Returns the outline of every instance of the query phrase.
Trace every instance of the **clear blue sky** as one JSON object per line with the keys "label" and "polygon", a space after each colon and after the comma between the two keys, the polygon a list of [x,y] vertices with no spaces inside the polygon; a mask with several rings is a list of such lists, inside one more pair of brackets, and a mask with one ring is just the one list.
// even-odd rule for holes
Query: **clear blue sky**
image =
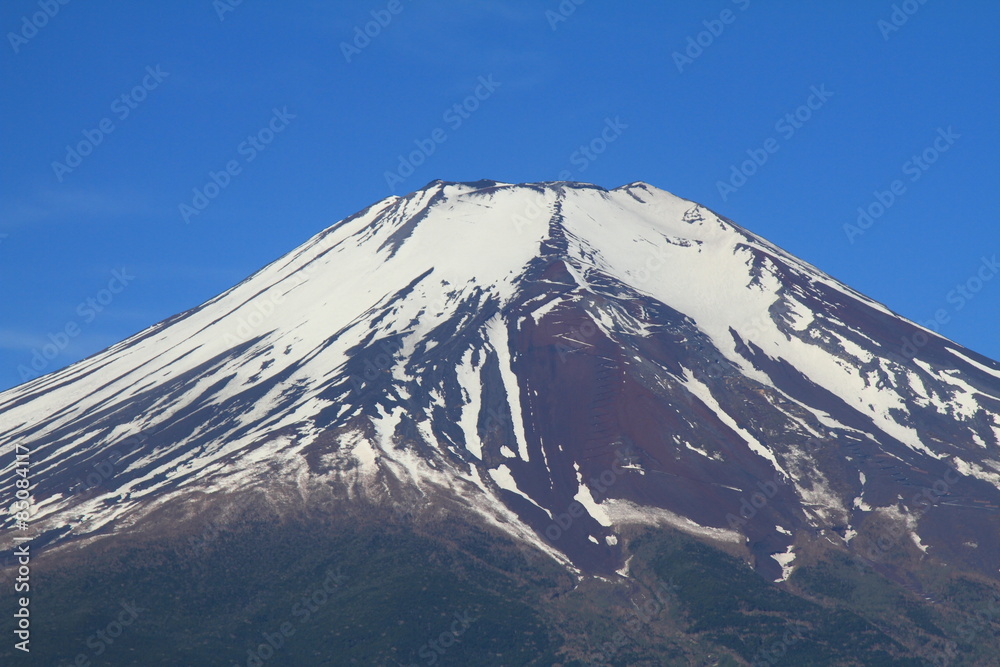
{"label": "clear blue sky", "polygon": [[[390,193],[385,174],[422,140],[435,151],[394,189],[400,195],[434,179],[524,182],[568,178],[613,187],[639,179],[707,205],[918,322],[945,310],[944,336],[999,359],[1000,275],[965,300],[948,293],[977,274],[982,257],[1000,253],[998,92],[1000,3],[899,2],[915,12],[892,24],[893,2],[779,2],[716,0],[695,3],[564,1],[565,17],[557,0],[271,2],[210,0],[157,3],[9,0],[0,7],[2,101],[0,121],[0,389],[21,383],[17,368],[69,325],[68,345],[43,367],[53,371],[217,294],[325,227]],[[900,195],[852,244],[843,229],[897,179]],[[178,205],[194,205],[194,191],[230,164],[235,174],[208,204],[185,222]],[[749,153],[768,158],[735,192],[719,190]],[[619,122],[614,141],[593,161],[576,151],[601,135],[608,119]],[[344,51],[374,12],[387,24],[362,48]],[[445,112],[478,90],[472,113]],[[923,168],[907,162],[927,149],[936,160]],[[87,156],[67,156],[67,147],[82,143]],[[777,123],[795,112],[809,120]],[[810,98],[813,86],[833,94]]]}

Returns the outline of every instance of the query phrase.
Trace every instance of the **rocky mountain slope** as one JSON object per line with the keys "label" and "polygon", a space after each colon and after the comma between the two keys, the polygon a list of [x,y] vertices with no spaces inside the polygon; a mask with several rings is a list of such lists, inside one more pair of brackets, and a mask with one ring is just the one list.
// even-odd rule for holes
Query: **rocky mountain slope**
{"label": "rocky mountain slope", "polygon": [[[339,506],[387,508],[404,521],[441,507],[578,577],[634,580],[632,538],[649,530],[683,534],[748,563],[767,581],[785,585],[798,567],[845,557],[934,603],[921,573],[929,562],[995,581],[1000,562],[1000,365],[914,324],[702,206],[639,182],[610,190],[578,183],[434,183],[405,197],[389,197],[337,223],[228,291],[77,364],[0,394],[0,453],[10,462],[16,446],[31,452],[31,522],[37,550],[70,555],[159,533],[187,516],[227,516],[240,498],[262,495],[266,510],[281,515],[328,497]],[[0,474],[6,514],[0,549],[13,550],[15,465]]]}

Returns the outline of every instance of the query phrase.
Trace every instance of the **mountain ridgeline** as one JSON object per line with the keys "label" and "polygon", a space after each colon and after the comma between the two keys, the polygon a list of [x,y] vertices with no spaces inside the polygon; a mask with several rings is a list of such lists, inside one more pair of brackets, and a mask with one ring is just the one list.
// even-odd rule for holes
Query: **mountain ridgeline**
{"label": "mountain ridgeline", "polygon": [[[81,655],[92,664],[691,664],[992,664],[1000,610],[1000,364],[927,331],[705,207],[640,182],[610,190],[581,183],[434,182],[406,197],[389,197],[343,220],[215,298],[71,366],[0,394],[0,452],[30,451],[30,536],[36,572],[33,636],[39,651],[70,664]],[[5,569],[14,575],[17,465],[3,468]],[[124,603],[141,610],[115,643],[87,639],[115,618]]]}

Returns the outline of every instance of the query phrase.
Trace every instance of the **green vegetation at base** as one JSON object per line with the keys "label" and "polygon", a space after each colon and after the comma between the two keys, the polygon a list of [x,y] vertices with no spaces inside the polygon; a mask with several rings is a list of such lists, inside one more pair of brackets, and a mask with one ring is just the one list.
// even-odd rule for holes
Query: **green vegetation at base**
{"label": "green vegetation at base", "polygon": [[[773,585],[738,558],[671,529],[646,530],[629,541],[631,577],[575,579],[548,557],[447,513],[412,523],[395,521],[369,510],[328,523],[314,517],[284,518],[250,512],[242,520],[205,532],[180,526],[153,539],[124,536],[36,558],[32,573],[32,654],[17,664],[98,666],[243,665],[250,667],[333,665],[498,665],[656,667],[663,665],[880,665],[921,666],[943,655],[949,665],[982,664],[996,653],[996,624],[989,617],[974,624],[974,612],[996,602],[994,588],[972,579],[950,576],[935,594],[970,607],[967,615],[940,610],[873,570],[859,567],[845,555],[827,553],[822,560],[801,564],[784,587]],[[15,664],[11,644],[0,646],[0,664]],[[12,617],[0,618],[0,631],[12,637]],[[137,613],[123,624],[124,604]]]}
{"label": "green vegetation at base", "polygon": [[[108,557],[92,558],[70,569],[40,570],[32,594],[33,624],[30,665],[71,665],[82,655],[80,665],[251,665],[551,665],[557,663],[553,638],[533,607],[524,601],[537,597],[486,564],[449,551],[439,543],[398,528],[329,531],[288,524],[244,525],[239,532],[220,532],[195,556],[176,544],[150,543],[114,551]],[[123,600],[139,610],[136,619],[125,627],[115,625]],[[0,661],[6,664],[14,656],[5,645]],[[13,637],[10,621],[3,621],[3,633]]]}
{"label": "green vegetation at base", "polygon": [[995,663],[1000,649],[1000,588],[965,576],[954,576],[944,566],[925,567],[927,578],[932,581],[941,581],[932,592],[934,603],[924,600],[870,568],[862,566],[845,555],[833,553],[821,562],[797,569],[789,581],[797,590],[835,606],[846,608],[864,617],[909,646],[917,647],[917,652],[929,665],[984,665]]}
{"label": "green vegetation at base", "polygon": [[739,559],[681,534],[647,534],[633,543],[632,548],[648,561],[658,577],[672,579],[680,606],[688,621],[687,632],[703,634],[719,645],[727,646],[749,663],[801,665],[923,665],[921,661],[897,641],[857,614],[846,610],[826,607],[773,586]]}

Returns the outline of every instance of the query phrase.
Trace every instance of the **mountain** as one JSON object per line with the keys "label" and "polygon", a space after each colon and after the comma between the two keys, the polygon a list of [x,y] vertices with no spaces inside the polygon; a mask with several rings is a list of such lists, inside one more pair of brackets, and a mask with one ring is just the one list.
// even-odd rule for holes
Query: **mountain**
{"label": "mountain", "polygon": [[[978,659],[958,638],[956,610],[1000,599],[1000,364],[925,330],[705,207],[640,182],[610,190],[578,183],[434,182],[406,197],[388,197],[329,228],[216,298],[69,367],[0,394],[0,452],[30,451],[32,547],[38,564],[63,590],[88,571],[145,581],[139,591],[168,587],[158,569],[219,557],[201,576],[218,579],[245,550],[247,588],[268,588],[244,537],[250,525],[264,544],[282,544],[282,529],[310,545],[284,564],[288,569],[352,536],[369,555],[354,567],[411,557],[413,549],[444,549],[467,574],[481,565],[514,587],[492,587],[488,595],[551,611],[568,594],[591,596],[561,611],[559,631],[540,619],[529,633],[550,638],[531,659],[596,661],[569,619],[612,590],[668,590],[640,582],[645,574],[668,572],[689,595],[698,586],[689,568],[714,564],[696,578],[740,579],[739,595],[756,590],[750,609],[780,592],[788,619],[844,612],[844,632],[871,640],[842,663],[878,655],[893,664],[939,655]],[[706,592],[680,598],[668,632],[677,664],[743,664],[754,661],[765,633],[698,617]],[[457,651],[385,645],[377,660],[462,660]],[[13,554],[16,465],[2,473],[6,527],[0,547]],[[812,639],[782,641],[807,656],[846,649],[816,635],[829,621],[812,621]],[[900,597],[912,614],[856,599],[855,589]],[[75,588],[51,607],[72,618],[86,598]],[[366,664],[379,641],[354,638],[351,657]],[[662,660],[667,649],[638,642],[634,659]],[[523,570],[495,560],[506,548],[526,561]],[[494,664],[558,664],[519,662],[491,643]],[[286,636],[271,663],[291,657],[292,636]],[[347,664],[325,656],[302,664]],[[509,610],[508,628],[528,612]],[[114,656],[108,664],[132,664],[123,652]],[[253,642],[231,628],[233,641]]]}

